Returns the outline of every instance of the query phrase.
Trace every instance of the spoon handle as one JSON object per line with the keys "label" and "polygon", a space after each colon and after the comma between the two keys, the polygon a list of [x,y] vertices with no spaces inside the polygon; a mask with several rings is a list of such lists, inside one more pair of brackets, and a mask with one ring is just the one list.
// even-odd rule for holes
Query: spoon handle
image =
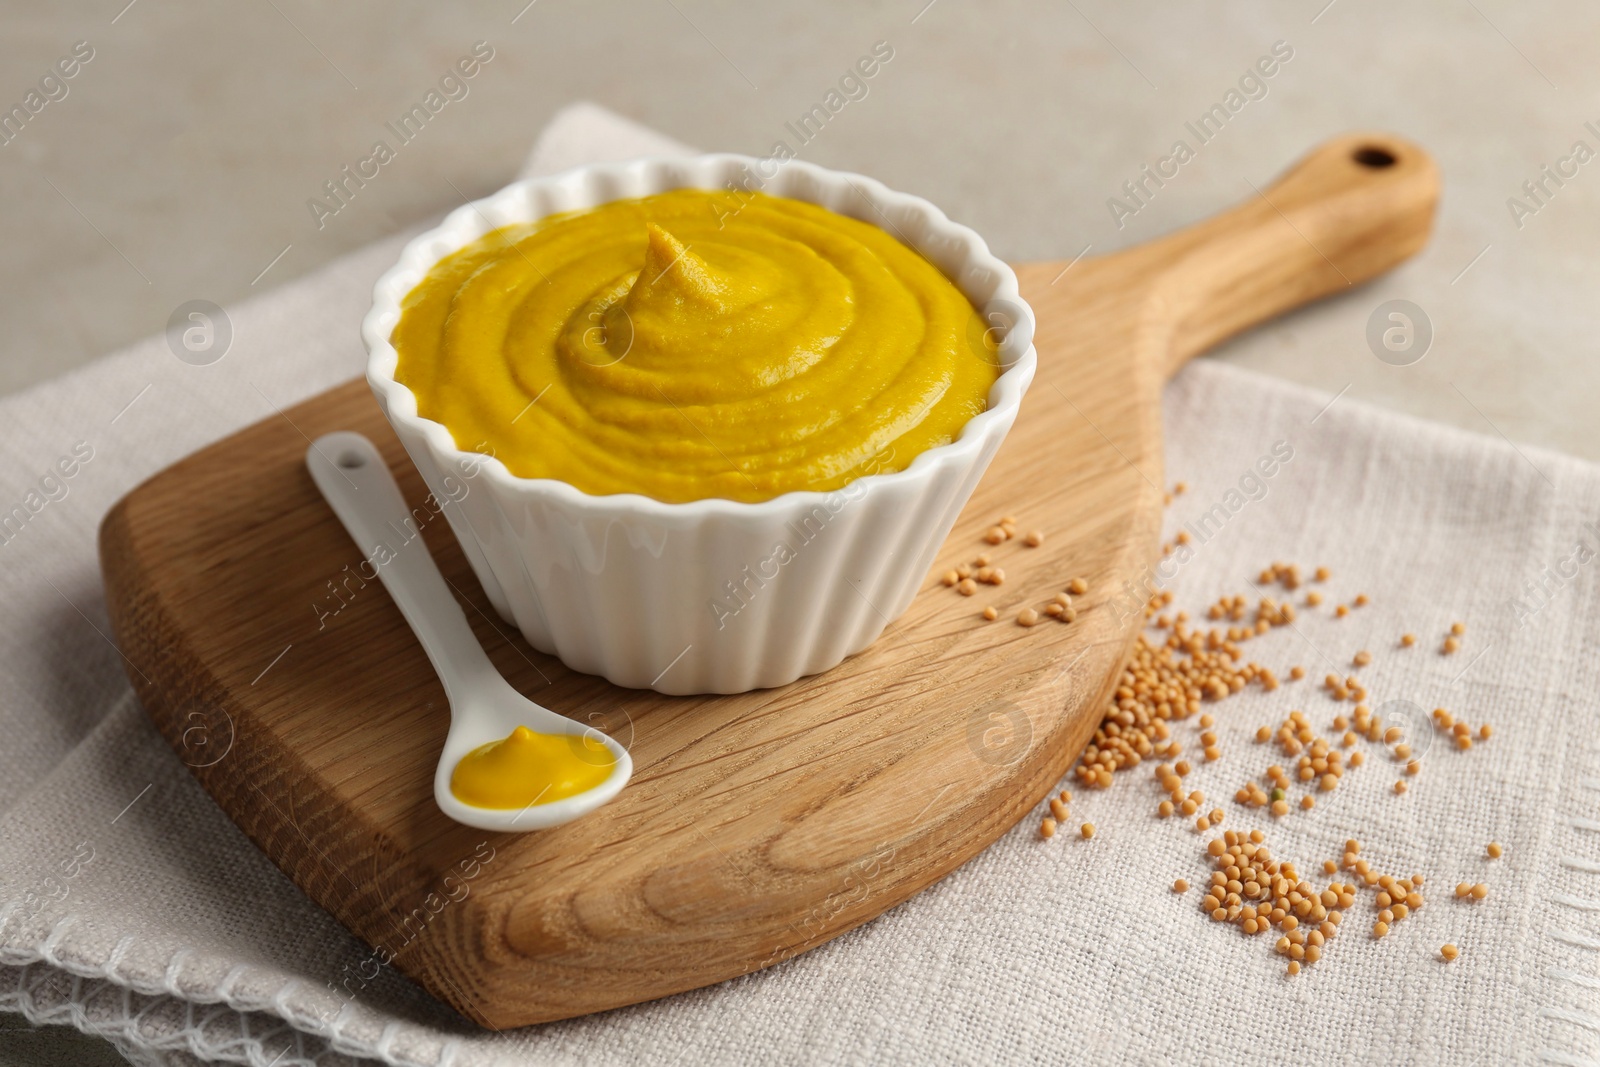
{"label": "spoon handle", "polygon": [[355,432],[334,432],[318,438],[307,451],[306,464],[315,483],[365,557],[359,569],[365,579],[375,570],[420,642],[441,679],[453,705],[480,683],[497,674],[423,541],[417,521],[374,443]]}

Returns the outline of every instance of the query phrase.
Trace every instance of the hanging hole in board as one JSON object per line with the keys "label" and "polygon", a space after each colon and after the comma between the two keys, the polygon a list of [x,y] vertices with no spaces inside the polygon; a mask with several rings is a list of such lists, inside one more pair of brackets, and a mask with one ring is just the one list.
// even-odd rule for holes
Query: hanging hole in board
{"label": "hanging hole in board", "polygon": [[349,470],[357,469],[365,465],[366,458],[357,452],[350,451],[341,454],[336,461],[339,467]]}
{"label": "hanging hole in board", "polygon": [[1364,146],[1355,150],[1352,157],[1359,165],[1373,169],[1383,169],[1394,165],[1397,161],[1397,157],[1387,149],[1375,146]]}

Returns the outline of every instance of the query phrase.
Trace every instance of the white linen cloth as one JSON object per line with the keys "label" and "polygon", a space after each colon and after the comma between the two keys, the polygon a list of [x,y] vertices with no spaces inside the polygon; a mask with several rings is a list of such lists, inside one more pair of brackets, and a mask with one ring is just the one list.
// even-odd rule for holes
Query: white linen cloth
{"label": "white linen cloth", "polygon": [[[0,403],[0,512],[21,501],[80,440],[94,453],[0,552],[7,622],[0,644],[0,1007],[110,1037],[137,1063],[336,1064],[361,1056],[398,1064],[1070,1063],[1590,1063],[1600,1059],[1600,724],[1596,706],[1600,468],[1367,408],[1206,361],[1188,367],[1166,391],[1168,480],[1190,484],[1168,513],[1171,530],[1220,501],[1279,440],[1295,454],[1177,573],[1177,605],[1196,615],[1219,594],[1254,593],[1253,576],[1274,559],[1332,567],[1325,605],[1246,647],[1282,677],[1298,662],[1310,677],[1216,705],[1223,757],[1188,778],[1228,813],[1227,828],[1264,828],[1274,850],[1314,882],[1351,836],[1380,872],[1426,875],[1428,903],[1381,941],[1372,939],[1373,899],[1365,892],[1321,961],[1291,980],[1271,943],[1200,915],[1198,890],[1174,894],[1173,879],[1206,882],[1205,838],[1180,820],[1159,821],[1150,773],[1125,774],[1108,793],[1076,793],[1072,821],[1097,824],[1092,842],[1068,833],[1043,842],[1030,818],[945,880],[866,926],[775,968],[707,989],[582,1019],[498,1034],[480,1030],[390,971],[347,1007],[326,986],[368,950],[289,882],[220,812],[142,714],[110,641],[94,547],[99,517],[140,480],[228,432],[362,372],[358,327],[374,280],[398,255],[398,236],[231,310],[233,350],[209,368],[180,363],[158,337]],[[1439,740],[1404,797],[1391,791],[1401,769],[1376,750],[1311,812],[1276,820],[1234,806],[1232,792],[1284,756],[1249,741],[1255,729],[1302,707],[1322,733],[1339,709],[1316,685],[1365,647],[1376,659],[1362,674],[1376,705],[1398,697],[1496,727],[1494,739],[1461,753]],[[558,116],[530,157],[529,172],[682,148],[590,105]],[[1439,641],[1454,619],[1469,625],[1460,654],[1440,656]],[[1457,881],[1490,884],[1482,904],[1453,899]],[[1329,608],[1361,591],[1373,602],[1336,621]],[[1445,941],[1462,946],[1457,962],[1438,959]],[[1523,589],[1551,567],[1538,599]],[[1499,861],[1484,857],[1491,839],[1507,848]],[[1541,608],[1519,620],[1514,597]],[[1177,730],[1194,753],[1192,721]]]}

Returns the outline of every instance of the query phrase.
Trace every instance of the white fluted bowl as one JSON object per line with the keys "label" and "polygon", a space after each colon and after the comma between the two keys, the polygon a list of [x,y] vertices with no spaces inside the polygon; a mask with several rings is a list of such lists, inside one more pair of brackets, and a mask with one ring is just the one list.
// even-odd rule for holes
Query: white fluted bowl
{"label": "white fluted bowl", "polygon": [[[521,181],[451,213],[440,226],[409,242],[397,265],[380,277],[362,331],[369,354],[367,376],[382,409],[438,501],[494,606],[537,649],[618,685],[676,694],[740,692],[783,684],[830,668],[871,644],[909,606],[941,545],[1014,420],[1036,366],[1033,313],[1020,298],[1016,276],[971,229],[952,222],[931,203],[866,178],[802,163],[719,154],[580,167],[551,177]],[[957,285],[999,334],[1002,372],[989,392],[987,409],[969,421],[956,441],[921,453],[904,471],[862,477],[833,492],[792,492],[757,504],[718,499],[666,504],[637,494],[589,495],[562,481],[518,477],[494,458],[459,449],[445,425],[418,416],[415,394],[394,379],[398,355],[390,340],[403,299],[438,261],[495,228],[679,188],[725,189],[732,184],[817,204],[884,229],[922,254]]]}

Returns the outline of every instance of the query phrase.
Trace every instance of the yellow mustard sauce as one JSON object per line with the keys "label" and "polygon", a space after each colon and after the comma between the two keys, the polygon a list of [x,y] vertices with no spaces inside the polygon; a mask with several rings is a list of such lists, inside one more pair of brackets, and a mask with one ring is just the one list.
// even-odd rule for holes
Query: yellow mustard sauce
{"label": "yellow mustard sauce", "polygon": [[536,732],[519,725],[509,736],[472,749],[457,764],[451,774],[450,787],[452,794],[463,803],[487,809],[521,809],[531,805],[548,803],[583,793],[609,779],[616,762],[610,750],[598,739],[580,735],[555,735]]}
{"label": "yellow mustard sauce", "polygon": [[562,480],[589,494],[639,493],[668,503],[718,497],[753,503],[795,490],[833,490],[864,474],[902,470],[925,450],[950,442],[981,411],[1000,369],[992,337],[970,302],[935,266],[885,231],[805,202],[734,191],[679,190],[495,230],[439,262],[405,299],[392,339],[399,355],[396,378],[416,395],[420,414],[447,426],[459,448],[492,454],[518,476]]}

